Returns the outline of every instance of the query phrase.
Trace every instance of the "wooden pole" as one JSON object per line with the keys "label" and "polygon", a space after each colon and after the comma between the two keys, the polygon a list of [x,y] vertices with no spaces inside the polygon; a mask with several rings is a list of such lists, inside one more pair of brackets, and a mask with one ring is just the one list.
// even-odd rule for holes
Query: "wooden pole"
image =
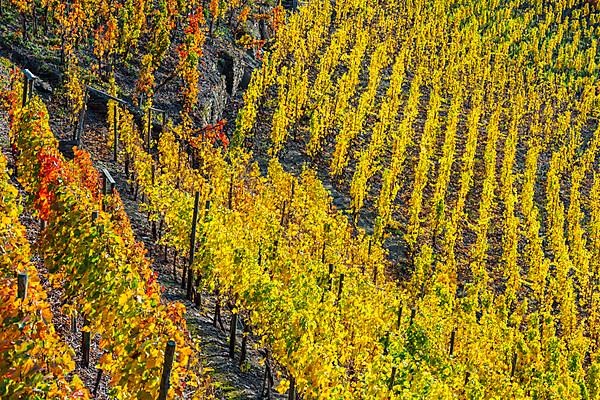
{"label": "wooden pole", "polygon": [[[82,366],[86,368],[90,367],[89,366],[90,360],[91,335],[88,329],[87,329],[82,332]],[[89,323],[86,318],[84,321],[84,327],[88,327]]]}
{"label": "wooden pole", "polygon": [[236,337],[237,323],[238,314],[232,312],[232,317],[230,326],[230,330],[229,351],[229,357],[234,358],[235,346]]}
{"label": "wooden pole", "polygon": [[290,375],[290,380],[289,378],[290,383],[288,395],[288,400],[296,400],[296,394],[295,381],[294,377],[291,377]]}
{"label": "wooden pole", "polygon": [[166,400],[168,392],[170,385],[170,378],[174,357],[176,344],[174,340],[169,340],[166,345],[162,376],[161,378],[160,389],[158,400]]}
{"label": "wooden pole", "polygon": [[243,323],[243,333],[241,347],[239,364],[240,366],[241,367],[245,361],[246,356],[247,352],[247,341],[249,333],[249,328],[247,323]]}
{"label": "wooden pole", "polygon": [[511,363],[511,377],[514,377],[516,370],[517,361],[518,357],[517,353],[515,350]]}
{"label": "wooden pole", "polygon": [[343,287],[344,277],[344,273],[340,274],[338,290],[336,302],[336,304],[339,304],[341,298]]}
{"label": "wooden pole", "polygon": [[175,283],[177,280],[177,252],[178,251],[174,250],[173,261],[173,276]]}
{"label": "wooden pole", "polygon": [[99,386],[102,378],[103,372],[103,370],[102,369],[98,369],[96,379],[93,390],[93,395],[96,396],[98,391]]}
{"label": "wooden pole", "polygon": [[265,389],[266,391],[266,395],[268,399],[271,399],[271,394],[273,383],[273,377],[271,371],[268,353],[267,354],[265,358],[265,372],[262,385],[260,398],[262,399],[265,395]]}
{"label": "wooden pole", "polygon": [[71,329],[72,333],[77,333],[77,313],[78,312],[74,311],[73,312],[71,315]]}
{"label": "wooden pole", "polygon": [[190,248],[189,267],[187,285],[187,299],[193,301],[193,293],[194,289],[193,282],[193,275],[192,266],[194,261],[195,253],[196,234],[197,228],[197,218],[199,210],[199,203],[200,193],[197,191],[195,194],[193,214],[191,235],[190,238]]}

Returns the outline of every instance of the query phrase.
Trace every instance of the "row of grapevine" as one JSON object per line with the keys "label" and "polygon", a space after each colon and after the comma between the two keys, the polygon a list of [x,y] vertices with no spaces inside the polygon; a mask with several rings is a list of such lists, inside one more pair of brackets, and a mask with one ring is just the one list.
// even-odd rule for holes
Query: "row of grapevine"
{"label": "row of grapevine", "polygon": [[[0,306],[0,398],[90,398],[78,375],[69,376],[75,367],[72,350],[61,340],[52,323],[52,314],[46,293],[41,285],[37,270],[30,260],[30,248],[25,233],[25,228],[19,221],[21,207],[17,190],[9,181],[6,158],[0,153],[0,219]],[[23,280],[18,283],[17,274],[22,274]]]}
{"label": "row of grapevine", "polygon": [[[164,228],[159,240],[185,257],[188,253],[195,192],[199,193],[201,207],[198,216],[197,253],[191,262],[188,282],[195,291],[212,290],[219,292],[220,304],[228,304],[233,314],[241,317],[279,365],[289,374],[279,390],[287,389],[286,382],[293,381],[298,392],[313,398],[326,398],[356,394],[364,397],[374,390],[367,382],[366,370],[383,357],[382,334],[394,324],[398,301],[385,301],[383,296],[392,290],[382,279],[384,265],[382,248],[369,244],[369,238],[361,234],[355,236],[342,215],[330,210],[328,196],[314,175],[308,172],[298,179],[286,174],[277,162],[271,163],[267,177],[262,178],[245,153],[230,154],[231,162],[226,162],[219,150],[208,141],[196,142],[196,155],[201,166],[198,170],[192,169],[188,157],[177,139],[184,136],[179,127],[166,129],[158,142],[159,160],[155,161],[144,149],[138,132],[126,123],[120,132],[127,157],[131,160],[136,183],[145,199],[143,207]],[[370,278],[378,273],[379,283]],[[385,384],[380,383],[380,392],[385,392]]]}
{"label": "row of grapevine", "polygon": [[[61,287],[66,314],[77,309],[85,317],[87,330],[100,336],[99,346],[103,350],[98,366],[110,379],[111,391],[120,398],[153,398],[158,395],[167,341],[173,341],[177,347],[171,373],[171,384],[168,390],[168,398],[186,395],[206,399],[210,394],[209,382],[201,374],[196,355],[197,349],[186,330],[184,317],[185,309],[180,303],[162,304],[160,297],[161,289],[146,257],[144,247],[136,242],[122,203],[117,192],[103,196],[99,190],[99,174],[92,165],[88,153],[76,149],[74,161],[67,163],[58,151],[58,144],[49,127],[47,108],[36,96],[24,105],[15,100],[10,103],[10,139],[16,155],[16,166],[19,181],[32,196],[37,215],[47,224],[42,233],[39,250],[48,269],[51,284]],[[14,93],[20,94],[19,79],[13,79]],[[20,95],[14,95],[13,99],[22,99]]]}

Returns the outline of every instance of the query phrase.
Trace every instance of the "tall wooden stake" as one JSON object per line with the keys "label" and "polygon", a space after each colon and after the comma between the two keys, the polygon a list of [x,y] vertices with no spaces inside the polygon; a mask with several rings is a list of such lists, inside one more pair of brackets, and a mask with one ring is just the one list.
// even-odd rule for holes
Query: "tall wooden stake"
{"label": "tall wooden stake", "polygon": [[169,340],[166,345],[162,376],[161,378],[160,389],[158,400],[166,400],[167,398],[168,390],[170,386],[170,378],[173,362],[175,351],[176,344],[174,340]]}
{"label": "tall wooden stake", "polygon": [[[91,335],[91,331],[90,333],[87,329],[82,332],[82,366],[86,368],[89,368],[90,359]],[[89,327],[89,322],[84,318],[84,327]]]}
{"label": "tall wooden stake", "polygon": [[230,330],[229,351],[229,355],[232,359],[234,357],[235,347],[236,338],[237,322],[238,314],[236,313],[232,313],[232,317],[230,326]]}
{"label": "tall wooden stake", "polygon": [[187,299],[192,301],[194,300],[193,295],[194,290],[193,279],[193,275],[192,266],[194,261],[195,253],[196,232],[197,228],[197,219],[199,208],[199,203],[200,193],[196,191],[195,196],[193,214],[191,235],[190,238],[190,249],[189,264],[187,284]]}

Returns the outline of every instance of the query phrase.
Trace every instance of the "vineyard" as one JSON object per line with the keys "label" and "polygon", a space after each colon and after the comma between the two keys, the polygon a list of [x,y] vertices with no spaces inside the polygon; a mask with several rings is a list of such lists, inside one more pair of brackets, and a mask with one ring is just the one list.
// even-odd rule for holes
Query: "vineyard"
{"label": "vineyard", "polygon": [[261,398],[291,399],[600,399],[600,52],[600,12],[595,1],[401,0],[311,0],[300,2],[102,0],[0,2],[0,398],[198,399]]}

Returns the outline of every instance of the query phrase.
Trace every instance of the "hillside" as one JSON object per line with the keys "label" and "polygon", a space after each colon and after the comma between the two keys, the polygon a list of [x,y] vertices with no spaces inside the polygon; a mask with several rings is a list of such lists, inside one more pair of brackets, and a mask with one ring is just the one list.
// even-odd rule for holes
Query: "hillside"
{"label": "hillside", "polygon": [[[91,394],[104,398],[158,398],[165,376],[173,381],[166,398],[248,398],[329,399],[453,398],[599,399],[600,201],[599,157],[600,63],[600,14],[593,1],[496,1],[311,0],[303,2],[192,2],[131,0],[10,2],[0,7],[0,55],[5,57],[1,73],[2,144],[11,178],[25,200],[21,218],[32,244],[33,261],[48,297],[59,342],[79,357],[81,334],[67,326],[74,309],[93,336],[93,362],[71,366]],[[17,396],[5,382],[19,382],[0,362],[0,395]],[[177,341],[173,371],[163,369],[167,340]],[[82,384],[58,374],[64,394]],[[114,193],[106,189],[105,169],[115,180]],[[33,92],[28,89],[25,68],[33,72]],[[13,345],[0,341],[0,351]]]}

